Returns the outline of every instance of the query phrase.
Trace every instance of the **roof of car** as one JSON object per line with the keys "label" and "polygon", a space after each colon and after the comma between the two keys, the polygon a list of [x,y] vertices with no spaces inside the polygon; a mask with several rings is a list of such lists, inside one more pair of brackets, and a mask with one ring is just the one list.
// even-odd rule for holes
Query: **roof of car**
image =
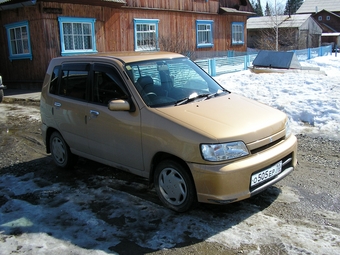
{"label": "roof of car", "polygon": [[122,51],[118,52],[107,52],[85,55],[77,55],[61,57],[58,57],[58,59],[71,60],[89,58],[96,58],[100,57],[107,58],[114,58],[119,60],[125,63],[129,63],[148,60],[155,59],[168,59],[175,58],[184,57],[183,55],[176,53],[167,52],[163,51],[147,51],[143,52],[127,51]]}

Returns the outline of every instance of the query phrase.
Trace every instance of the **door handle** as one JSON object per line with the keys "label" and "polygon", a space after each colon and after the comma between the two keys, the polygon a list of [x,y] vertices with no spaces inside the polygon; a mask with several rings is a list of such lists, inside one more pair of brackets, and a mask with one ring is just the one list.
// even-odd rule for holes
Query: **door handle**
{"label": "door handle", "polygon": [[54,106],[57,108],[60,108],[61,107],[61,103],[57,102],[54,102]]}
{"label": "door handle", "polygon": [[99,116],[100,113],[99,112],[94,110],[90,110],[90,112],[91,116],[95,117]]}

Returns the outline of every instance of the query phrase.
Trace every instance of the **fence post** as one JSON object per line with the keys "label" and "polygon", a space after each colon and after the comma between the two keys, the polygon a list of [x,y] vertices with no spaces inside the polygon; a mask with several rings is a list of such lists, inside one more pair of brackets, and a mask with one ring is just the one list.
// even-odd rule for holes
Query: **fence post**
{"label": "fence post", "polygon": [[208,62],[208,72],[211,76],[215,77],[213,76],[216,76],[216,60],[214,59],[209,59]]}
{"label": "fence post", "polygon": [[311,59],[311,50],[309,47],[307,50],[307,58],[308,60]]}
{"label": "fence post", "polygon": [[250,60],[250,56],[249,55],[245,55],[244,58],[244,70],[247,70],[249,65]]}

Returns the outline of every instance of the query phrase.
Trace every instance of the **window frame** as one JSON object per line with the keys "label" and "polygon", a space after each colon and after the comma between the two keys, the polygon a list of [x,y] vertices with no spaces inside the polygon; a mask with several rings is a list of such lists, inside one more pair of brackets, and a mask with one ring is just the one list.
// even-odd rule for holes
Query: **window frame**
{"label": "window frame", "polygon": [[[134,50],[137,51],[158,51],[159,49],[159,19],[139,19],[135,18],[134,21]],[[155,26],[155,46],[151,47],[150,45],[142,47],[140,46],[138,46],[138,35],[137,26],[140,25],[149,25]],[[146,32],[148,31],[144,31],[142,32]],[[148,30],[151,31],[153,30]],[[146,47],[148,48],[143,48]]]}
{"label": "window frame", "polygon": [[[24,59],[28,59],[32,60],[32,52],[30,36],[29,23],[28,21],[20,21],[22,22],[18,22],[5,25],[4,26],[6,30],[7,35],[7,39],[9,51],[9,57],[10,61],[15,60]],[[24,40],[25,39],[27,40],[27,46],[28,52],[26,53],[13,53],[12,41],[17,39],[12,40],[11,35],[11,30],[13,29],[22,28],[25,27],[26,29],[26,34],[27,32],[26,38],[22,38],[21,39],[22,44]],[[21,38],[22,36],[23,34],[21,29]]]}
{"label": "window frame", "polygon": [[[96,19],[94,18],[87,18],[67,17],[58,17],[60,36],[61,55],[64,56],[78,54],[97,53],[96,45],[95,30],[95,25]],[[83,26],[85,24],[90,24],[91,32],[91,40],[92,48],[90,49],[73,49],[71,50],[65,49],[65,41],[63,29],[63,24],[65,23],[70,23],[74,24],[75,23],[80,24]],[[80,35],[84,36],[84,33]],[[81,41],[84,43],[84,40]]]}
{"label": "window frame", "polygon": [[[244,45],[245,43],[245,39],[244,41],[245,36],[244,29],[244,22],[232,22],[231,27],[231,44],[234,45]],[[236,37],[237,35],[241,35],[241,40],[236,40]],[[241,28],[241,33],[236,29]]]}
{"label": "window frame", "polygon": [[[196,47],[199,48],[205,48],[212,47],[214,46],[213,28],[214,21],[212,20],[196,20]],[[207,32],[209,31],[208,36],[209,42],[205,42],[205,43],[199,41],[200,39],[200,32]],[[199,30],[199,26],[201,26],[202,25],[209,26],[211,30]]]}

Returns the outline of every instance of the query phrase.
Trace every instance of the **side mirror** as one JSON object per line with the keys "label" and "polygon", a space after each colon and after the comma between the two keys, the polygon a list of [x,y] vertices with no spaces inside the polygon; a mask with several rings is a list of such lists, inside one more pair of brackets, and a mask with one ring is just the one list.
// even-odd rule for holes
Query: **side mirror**
{"label": "side mirror", "polygon": [[111,111],[130,111],[130,105],[128,101],[120,99],[114,99],[116,100],[111,100],[108,105],[108,109]]}

